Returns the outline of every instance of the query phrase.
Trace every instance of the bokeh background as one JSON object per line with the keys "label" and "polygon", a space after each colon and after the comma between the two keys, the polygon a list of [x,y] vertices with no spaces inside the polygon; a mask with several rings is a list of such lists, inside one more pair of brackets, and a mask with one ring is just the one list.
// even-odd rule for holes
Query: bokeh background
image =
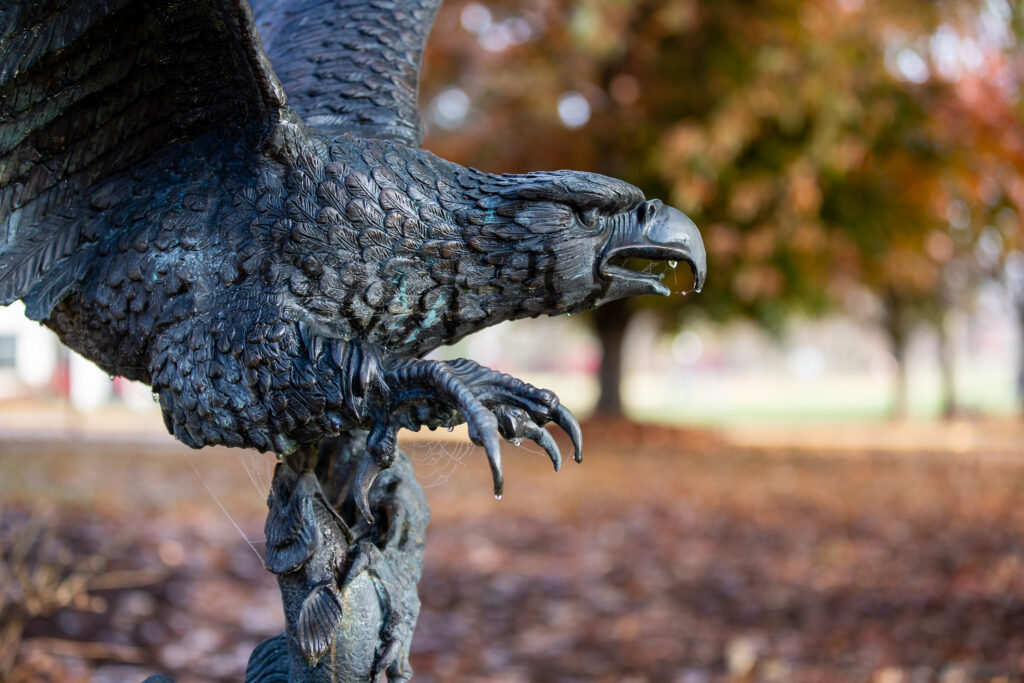
{"label": "bokeh background", "polygon": [[[421,96],[427,148],[443,157],[497,173],[574,167],[621,177],[688,213],[702,229],[710,262],[705,291],[685,296],[691,275],[662,264],[634,264],[664,271],[674,296],[616,303],[584,316],[502,324],[437,353],[441,357],[465,356],[554,390],[585,421],[586,462],[553,475],[536,448],[506,446],[508,491],[500,504],[491,498],[484,456],[460,433],[403,436],[433,509],[413,663],[419,681],[870,681],[886,683],[1024,680],[1024,425],[1020,417],[1024,354],[1024,3],[1019,0],[530,0],[494,2],[449,0],[440,11],[426,55]],[[15,305],[0,311],[0,681],[137,681],[158,670],[183,681],[240,680],[251,647],[284,627],[274,578],[262,568],[262,525],[273,457],[225,449],[191,452],[168,437],[147,387],[110,377],[66,350]]]}

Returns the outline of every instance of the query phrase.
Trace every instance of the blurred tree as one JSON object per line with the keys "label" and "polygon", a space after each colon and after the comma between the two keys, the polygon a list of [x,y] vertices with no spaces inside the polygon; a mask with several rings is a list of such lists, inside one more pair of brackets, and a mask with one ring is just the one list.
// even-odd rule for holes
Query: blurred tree
{"label": "blurred tree", "polygon": [[[840,302],[855,284],[874,292],[886,311],[882,319],[900,368],[894,404],[897,414],[905,408],[904,360],[911,319],[939,321],[957,297],[956,265],[975,253],[990,213],[1013,205],[1019,214],[1021,165],[1009,169],[1007,159],[1020,154],[1018,78],[1003,73],[1003,84],[978,68],[975,52],[993,60],[995,53],[979,49],[978,25],[989,14],[1009,27],[1015,10],[1001,1],[945,3],[922,0],[864,3],[860,0],[529,0],[525,2],[449,2],[442,8],[428,51],[423,94],[428,110],[428,146],[449,158],[495,171],[520,172],[543,168],[579,168],[622,177],[652,196],[666,197],[701,225],[708,248],[710,280],[703,293],[691,301],[644,299],[605,307],[591,316],[605,351],[600,410],[620,412],[621,341],[632,313],[639,307],[657,308],[670,323],[698,312],[720,321],[743,315],[779,332],[792,311],[819,313]],[[948,217],[959,206],[970,216],[961,228]],[[1001,188],[995,201],[990,198],[992,181]]]}

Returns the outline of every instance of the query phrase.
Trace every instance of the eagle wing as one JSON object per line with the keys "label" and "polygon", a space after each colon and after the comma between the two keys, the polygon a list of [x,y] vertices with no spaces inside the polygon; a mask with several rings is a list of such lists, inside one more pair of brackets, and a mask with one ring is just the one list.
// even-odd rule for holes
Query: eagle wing
{"label": "eagle wing", "polygon": [[87,272],[97,244],[105,235],[139,219],[117,221],[111,216],[109,194],[130,195],[144,185],[153,202],[160,202],[159,179],[145,178],[160,171],[150,160],[176,146],[192,143],[188,154],[196,154],[196,139],[255,151],[284,107],[284,95],[263,50],[246,0],[13,0],[0,4],[0,305],[24,297],[31,317],[42,320]]}
{"label": "eagle wing", "polygon": [[362,137],[393,140],[418,149],[422,139],[417,99],[420,64],[424,46],[441,0],[253,0],[253,9],[265,48],[285,88],[289,105],[297,111],[308,125],[338,134],[348,133]]}

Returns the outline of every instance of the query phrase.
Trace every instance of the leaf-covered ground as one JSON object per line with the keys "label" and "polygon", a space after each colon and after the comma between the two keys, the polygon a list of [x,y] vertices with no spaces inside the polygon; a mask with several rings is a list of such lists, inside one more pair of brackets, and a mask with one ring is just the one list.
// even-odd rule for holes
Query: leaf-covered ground
{"label": "leaf-covered ground", "polygon": [[[638,681],[693,683],[727,680],[924,682],[1021,680],[1024,654],[1024,451],[946,452],[930,427],[923,435],[924,451],[815,448],[739,446],[699,433],[593,424],[586,428],[586,462],[555,475],[540,454],[507,447],[506,499],[492,500],[483,454],[453,444],[412,446],[433,510],[421,597],[424,604],[412,658],[418,681]],[[19,542],[82,585],[65,587],[66,608],[26,618],[14,665],[2,681],[139,681],[154,670],[170,673],[180,681],[239,680],[250,648],[283,627],[275,582],[258,560],[268,462],[224,451],[188,455],[174,447],[89,442],[55,445],[23,441],[0,443],[0,528],[8,573]],[[5,610],[23,609],[16,596],[5,595]],[[437,455],[455,455],[457,467],[446,467]]]}

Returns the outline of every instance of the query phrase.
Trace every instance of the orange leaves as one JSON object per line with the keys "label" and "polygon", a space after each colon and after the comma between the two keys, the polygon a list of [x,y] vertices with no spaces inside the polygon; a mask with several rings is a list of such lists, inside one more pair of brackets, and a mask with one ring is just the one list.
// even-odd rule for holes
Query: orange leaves
{"label": "orange leaves", "polygon": [[796,213],[807,215],[817,215],[821,205],[822,199],[821,189],[817,181],[816,171],[806,159],[801,159],[791,166],[787,175],[787,182],[786,201]]}
{"label": "orange leaves", "polygon": [[[929,47],[940,25],[969,31],[981,4],[939,5],[923,0],[866,3],[855,0],[780,0],[769,2],[654,0],[648,3],[555,0],[539,6],[507,4],[508,11],[543,13],[543,37],[502,54],[503,61],[465,59],[462,73],[450,73],[477,103],[467,82],[481,86],[493,101],[478,108],[487,118],[437,137],[443,153],[456,149],[466,162],[489,164],[488,170],[579,167],[623,178],[687,211],[704,232],[714,285],[686,305],[750,315],[761,304],[801,309],[810,292],[835,292],[837,303],[844,298],[836,278],[876,291],[904,286],[918,294],[943,280],[938,268],[973,254],[973,244],[1004,208],[1020,216],[1024,201],[1024,140],[1019,112],[1005,96],[1014,56],[989,55],[1004,81],[996,81],[979,72],[955,82],[936,77],[918,84],[901,77],[893,62],[905,46],[927,62],[929,75],[939,74]],[[592,110],[588,123],[568,133],[557,119],[556,101],[566,89],[584,93]],[[946,209],[953,198],[966,202],[970,215],[969,227],[950,255]],[[1018,221],[1016,228],[1000,229],[1006,251],[1024,242]],[[443,51],[459,37],[441,36]]]}

